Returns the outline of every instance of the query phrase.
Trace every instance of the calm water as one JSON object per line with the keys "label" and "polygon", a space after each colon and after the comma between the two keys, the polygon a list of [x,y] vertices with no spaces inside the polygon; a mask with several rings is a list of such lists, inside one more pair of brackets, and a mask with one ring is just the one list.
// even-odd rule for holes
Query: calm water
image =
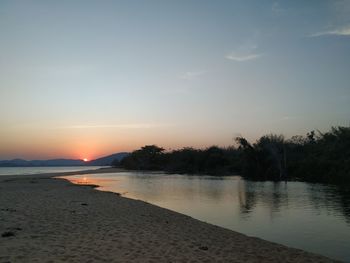
{"label": "calm water", "polygon": [[296,182],[280,183],[247,181],[238,176],[224,177],[169,175],[162,174],[126,172],[127,173],[104,174],[71,176],[67,178],[76,183],[89,183],[101,185],[98,189],[120,193],[127,197],[143,200],[193,217],[210,223],[244,233],[251,236],[256,236],[268,240],[350,262],[350,196],[349,189],[343,189],[333,186]]}
{"label": "calm water", "polygon": [[100,166],[74,166],[72,167],[0,167],[0,176],[5,175],[11,175],[32,174],[53,173],[61,172],[80,171],[85,170],[89,170],[103,168]]}

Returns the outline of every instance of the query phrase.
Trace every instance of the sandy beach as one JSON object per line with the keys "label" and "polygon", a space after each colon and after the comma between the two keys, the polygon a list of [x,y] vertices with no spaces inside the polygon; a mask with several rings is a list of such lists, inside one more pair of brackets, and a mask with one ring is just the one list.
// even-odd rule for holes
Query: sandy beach
{"label": "sandy beach", "polygon": [[[75,185],[64,179],[52,178],[60,174],[40,174],[42,175],[0,176],[0,262],[336,262],[328,258],[245,235],[200,221],[184,215],[146,203],[142,201],[125,198],[113,193],[97,191],[91,186]],[[109,172],[114,172],[118,170],[90,171],[88,173]],[[63,175],[77,174],[77,172],[63,173]]]}

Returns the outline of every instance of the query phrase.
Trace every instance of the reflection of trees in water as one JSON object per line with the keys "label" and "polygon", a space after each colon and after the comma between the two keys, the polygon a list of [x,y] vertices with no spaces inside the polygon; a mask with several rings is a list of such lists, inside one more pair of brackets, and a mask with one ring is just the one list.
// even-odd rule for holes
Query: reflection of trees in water
{"label": "reflection of trees in water", "polygon": [[241,214],[245,215],[251,213],[257,205],[261,205],[270,209],[271,218],[273,217],[273,213],[279,212],[281,207],[288,204],[288,198],[287,183],[283,182],[258,182],[241,180],[238,185],[238,198],[240,206],[240,210]]}
{"label": "reflection of trees in water", "polygon": [[332,215],[342,215],[348,224],[350,224],[350,188],[342,186],[335,186],[297,182],[259,182],[240,180],[238,184],[238,199],[240,207],[240,214],[246,216],[253,212],[256,208],[261,206],[265,209],[269,209],[271,218],[276,217],[283,207],[287,207],[301,209],[305,209],[309,206],[320,212],[326,212]]}
{"label": "reflection of trees in water", "polygon": [[142,194],[142,198],[149,200],[160,200],[168,196],[180,196],[187,200],[191,200],[199,196],[220,202],[226,195],[230,194],[230,184],[225,177],[196,176],[174,175],[170,175],[150,173],[145,173],[139,176],[128,176],[126,179],[133,189],[141,189],[138,192]]}
{"label": "reflection of trees in water", "polygon": [[252,211],[255,206],[257,202],[256,198],[256,194],[255,191],[251,191],[249,185],[244,180],[240,180],[238,184],[238,198],[240,206],[240,213],[244,215],[244,214],[248,214]]}
{"label": "reflection of trees in water", "polygon": [[350,224],[350,188],[335,186],[297,182],[275,182],[267,181],[263,182],[247,181],[243,179],[228,177],[193,176],[175,175],[153,174],[143,174],[139,176],[127,176],[124,181],[128,184],[126,188],[139,194],[138,198],[149,201],[156,200],[162,200],[179,196],[185,200],[201,199],[220,204],[225,201],[234,202],[238,202],[240,215],[246,217],[251,216],[252,212],[258,208],[265,213],[269,213],[271,219],[280,216],[282,211],[288,209],[300,210],[309,209],[344,217],[347,223]]}
{"label": "reflection of trees in water", "polygon": [[348,224],[350,224],[350,188],[348,187],[339,187],[337,190],[338,193],[340,197],[340,200],[339,204],[341,207],[344,215],[346,219]]}
{"label": "reflection of trees in water", "polygon": [[315,208],[319,210],[324,210],[326,209],[328,213],[337,214],[341,213],[345,219],[348,224],[350,224],[350,186],[341,186],[331,185],[333,186],[318,184],[310,184],[308,188],[310,199]]}
{"label": "reflection of trees in water", "polygon": [[193,182],[193,186],[195,187],[189,187],[188,190],[191,191],[191,194],[195,193],[199,193],[201,196],[205,196],[209,197],[210,200],[214,200],[218,202],[224,198],[224,197],[227,193],[227,188],[230,186],[225,184],[225,180],[226,181],[224,177],[212,177],[208,176],[208,177],[204,176],[204,177],[199,176],[194,177],[188,176],[190,182],[194,181]]}
{"label": "reflection of trees in water", "polygon": [[288,203],[288,195],[287,182],[283,182],[279,181],[280,182],[276,182],[272,183],[273,187],[273,194],[270,199],[272,200],[272,212],[279,212],[281,207],[281,206],[289,204]]}

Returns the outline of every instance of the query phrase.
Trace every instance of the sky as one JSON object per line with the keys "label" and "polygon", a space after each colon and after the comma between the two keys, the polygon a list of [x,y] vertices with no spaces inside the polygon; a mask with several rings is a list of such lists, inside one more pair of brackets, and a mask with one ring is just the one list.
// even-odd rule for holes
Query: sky
{"label": "sky", "polygon": [[328,131],[332,126],[349,126],[350,119],[350,1],[324,0],[296,1],[221,1],[187,0],[64,1],[11,1],[1,0],[0,8],[0,159],[23,158],[27,159],[70,158],[93,158],[121,151],[131,151],[147,144],[156,144],[167,149],[175,149],[187,146],[204,148],[211,145],[228,146],[234,143],[233,138],[241,135],[252,141],[265,134],[303,135],[312,130]]}

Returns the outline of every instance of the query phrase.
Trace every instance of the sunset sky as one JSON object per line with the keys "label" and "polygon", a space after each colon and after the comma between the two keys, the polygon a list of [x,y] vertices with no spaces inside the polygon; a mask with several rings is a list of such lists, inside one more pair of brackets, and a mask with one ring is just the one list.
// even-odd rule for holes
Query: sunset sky
{"label": "sunset sky", "polygon": [[0,8],[0,159],[23,158],[27,159],[68,158],[93,158],[121,151],[130,151],[146,144],[155,144],[171,149],[187,146],[204,147],[211,145],[230,146],[235,136],[241,135],[253,140],[266,133],[284,133],[287,137],[297,134],[304,135],[311,130],[327,131],[331,126],[350,125],[350,1],[208,1],[198,0],[154,1],[150,0],[100,1],[2,1]]}

